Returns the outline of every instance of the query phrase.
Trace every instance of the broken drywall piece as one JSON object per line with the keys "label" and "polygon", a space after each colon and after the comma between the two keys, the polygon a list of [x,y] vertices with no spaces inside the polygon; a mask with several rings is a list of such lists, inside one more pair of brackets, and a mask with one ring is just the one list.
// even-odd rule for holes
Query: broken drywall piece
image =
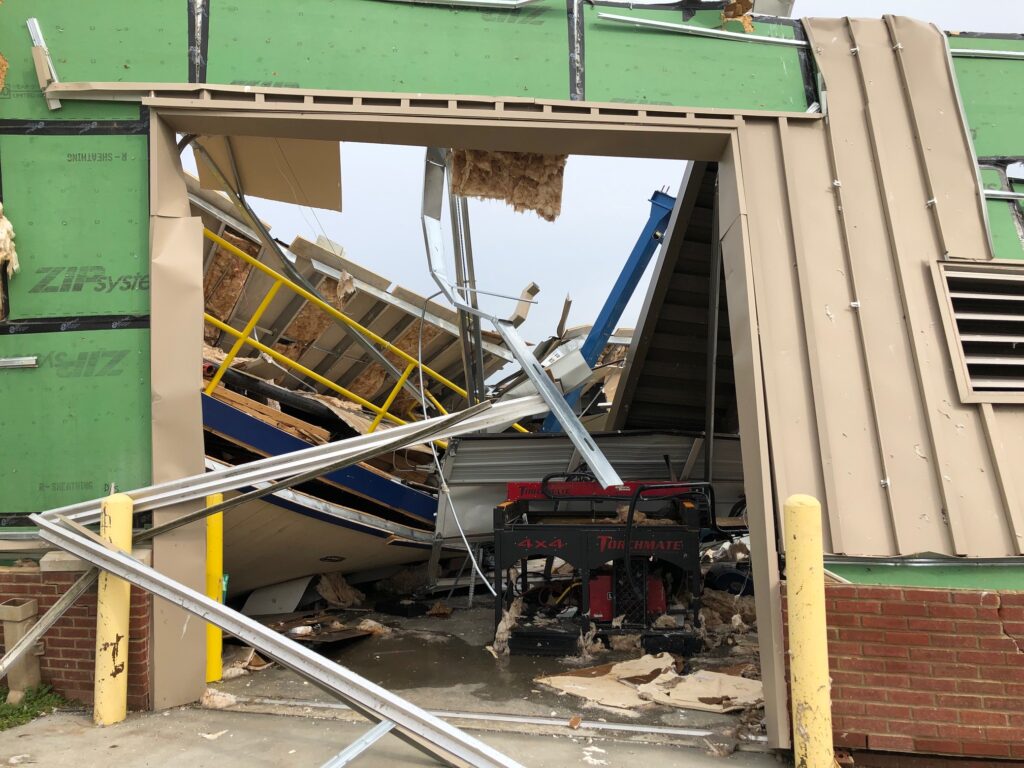
{"label": "broken drywall piece", "polygon": [[297,610],[311,580],[313,576],[306,576],[259,588],[253,591],[248,597],[241,610],[244,615],[251,616],[271,615],[287,613]]}
{"label": "broken drywall piece", "polygon": [[666,652],[655,656],[647,655],[629,661],[586,668],[553,676],[538,678],[535,682],[578,696],[598,705],[622,709],[639,709],[652,703],[681,708],[715,712],[731,712],[760,704],[763,699],[762,682],[724,673],[703,670],[684,676],[677,674],[673,657]]}
{"label": "broken drywall piece", "polygon": [[638,686],[636,690],[639,697],[645,700],[680,708],[722,713],[742,710],[747,707],[760,703],[763,699],[763,686],[761,681],[711,671],[701,670],[685,676],[679,676],[670,671],[646,683]]}
{"label": "broken drywall piece", "polygon": [[569,693],[599,705],[620,709],[638,709],[647,706],[649,702],[639,696],[637,689],[630,681],[638,678],[646,681],[668,673],[674,674],[674,659],[669,653],[649,655],[623,662],[600,665],[546,677],[537,678],[535,682]]}
{"label": "broken drywall piece", "polygon": [[518,212],[532,210],[547,221],[553,221],[560,215],[564,172],[567,156],[516,152],[494,152],[479,150],[455,150],[451,154],[451,193],[459,196],[502,200],[508,203]]}
{"label": "broken drywall piece", "polygon": [[[15,232],[11,223],[4,214],[2,202],[0,204],[0,269],[6,268],[8,280],[12,278],[20,270],[20,266],[14,244]],[[6,62],[0,68],[0,76],[5,70]]]}
{"label": "broken drywall piece", "polygon": [[578,677],[570,675],[558,675],[535,680],[536,682],[576,696],[595,704],[607,707],[630,710],[643,708],[650,703],[639,697],[635,688],[631,687],[608,675],[591,678]]}

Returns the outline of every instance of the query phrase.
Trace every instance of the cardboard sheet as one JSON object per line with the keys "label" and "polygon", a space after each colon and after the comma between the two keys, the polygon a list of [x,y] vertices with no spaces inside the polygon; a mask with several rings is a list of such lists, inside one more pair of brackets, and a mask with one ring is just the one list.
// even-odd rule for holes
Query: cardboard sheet
{"label": "cardboard sheet", "polygon": [[637,687],[637,693],[641,699],[679,708],[723,713],[741,710],[763,701],[763,687],[761,681],[712,671],[701,670],[685,676],[680,676],[670,672]]}
{"label": "cardboard sheet", "polygon": [[[342,210],[340,158],[340,143],[333,141],[243,136],[232,136],[230,141],[244,194],[295,204],[338,211]],[[216,136],[197,139],[230,182],[233,178],[226,137]],[[223,190],[216,176],[197,152],[196,159],[201,185],[203,189]]]}
{"label": "cardboard sheet", "polygon": [[615,664],[605,664],[547,677],[538,678],[536,682],[574,695],[599,705],[621,709],[640,709],[651,703],[641,698],[635,686],[630,684],[627,679],[648,679],[669,673],[674,675],[674,660],[670,654],[663,653],[656,656],[646,655],[640,658]]}
{"label": "cardboard sheet", "polygon": [[598,705],[621,709],[636,710],[652,704],[661,704],[673,707],[723,713],[741,710],[764,700],[761,680],[751,680],[738,676],[703,670],[684,676],[677,674],[673,657],[666,652],[655,656],[649,655],[621,663],[600,665],[553,676],[538,678],[536,682],[579,697]]}

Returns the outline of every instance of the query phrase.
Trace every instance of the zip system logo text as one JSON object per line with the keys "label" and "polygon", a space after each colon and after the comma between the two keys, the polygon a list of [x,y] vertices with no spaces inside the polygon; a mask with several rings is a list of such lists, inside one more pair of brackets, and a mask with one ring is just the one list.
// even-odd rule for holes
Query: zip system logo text
{"label": "zip system logo text", "polygon": [[41,368],[53,368],[58,378],[93,378],[118,376],[126,372],[123,365],[130,351],[126,349],[117,350],[105,349],[103,350],[81,351],[76,353],[58,352],[50,352],[39,357],[37,365]]}
{"label": "zip system logo text", "polygon": [[149,275],[144,273],[117,275],[109,275],[105,267],[99,265],[92,266],[73,266],[41,267],[36,270],[37,280],[28,293],[76,293],[86,291],[98,293],[107,293],[149,290]]}

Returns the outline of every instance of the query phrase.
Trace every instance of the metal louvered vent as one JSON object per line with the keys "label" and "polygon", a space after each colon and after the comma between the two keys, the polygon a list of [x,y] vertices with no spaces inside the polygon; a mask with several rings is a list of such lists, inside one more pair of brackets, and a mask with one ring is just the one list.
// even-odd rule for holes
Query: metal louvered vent
{"label": "metal louvered vent", "polygon": [[975,400],[990,400],[986,393],[1024,394],[1024,266],[989,263],[967,265],[946,263],[941,270],[951,322],[948,329],[954,331],[966,376],[966,383]]}

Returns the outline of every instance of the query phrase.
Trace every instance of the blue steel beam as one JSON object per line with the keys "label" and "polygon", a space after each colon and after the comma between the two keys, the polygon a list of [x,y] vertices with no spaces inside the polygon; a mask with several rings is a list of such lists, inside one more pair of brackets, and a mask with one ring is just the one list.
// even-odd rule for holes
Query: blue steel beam
{"label": "blue steel beam", "polygon": [[[675,197],[656,190],[650,199],[651,207],[649,218],[621,271],[581,349],[581,353],[589,366],[595,365],[620,319],[655,251],[664,238],[668,222],[675,203]],[[543,423],[542,432],[561,432],[561,425],[549,414]],[[574,410],[582,394],[582,387],[567,393],[565,399]]]}
{"label": "blue steel beam", "polygon": [[[395,513],[416,518],[431,526],[436,516],[437,500],[431,495],[393,481],[358,464],[328,473],[324,478],[347,492],[366,499],[371,506],[363,509],[386,519],[397,519]],[[244,412],[204,394],[201,399],[205,427],[262,455],[275,456],[310,447],[308,443],[255,418]]]}

